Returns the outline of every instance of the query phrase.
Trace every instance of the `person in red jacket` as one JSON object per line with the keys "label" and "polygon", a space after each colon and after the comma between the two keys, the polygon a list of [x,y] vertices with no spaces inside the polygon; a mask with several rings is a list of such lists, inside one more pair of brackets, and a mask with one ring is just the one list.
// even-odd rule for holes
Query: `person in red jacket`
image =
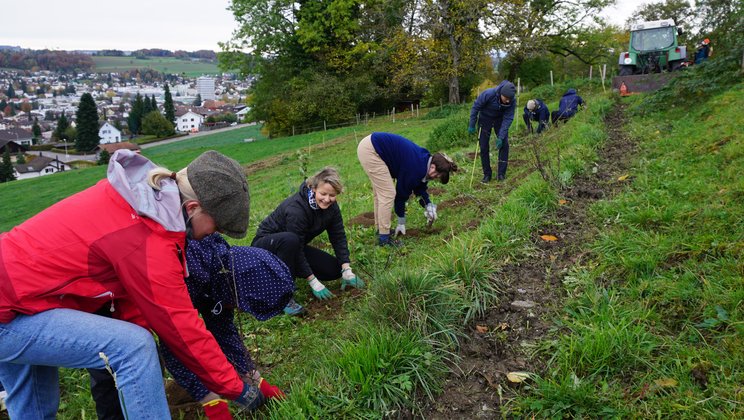
{"label": "person in red jacket", "polygon": [[[184,253],[187,237],[199,239],[217,231],[238,238],[246,235],[249,212],[249,191],[243,170],[237,162],[215,151],[205,152],[178,173],[158,167],[141,155],[120,149],[111,158],[105,180],[50,207],[8,232],[0,234],[0,381],[8,392],[6,403],[10,418],[55,418],[59,403],[58,367],[106,369],[114,376],[123,412],[127,418],[170,418],[152,330],[185,366],[197,375],[209,390],[248,409],[257,409],[266,400],[257,388],[243,381],[225,356],[193,306],[183,279],[187,272]],[[113,318],[96,315],[97,311],[107,308]]]}

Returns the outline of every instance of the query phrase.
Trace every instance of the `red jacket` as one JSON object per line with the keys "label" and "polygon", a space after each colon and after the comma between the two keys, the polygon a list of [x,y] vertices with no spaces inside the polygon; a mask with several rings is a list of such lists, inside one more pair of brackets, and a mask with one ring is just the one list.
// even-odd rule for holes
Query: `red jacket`
{"label": "red jacket", "polygon": [[8,323],[18,314],[33,314],[55,308],[65,308],[93,312],[109,304],[114,317],[152,329],[186,366],[212,391],[230,399],[236,398],[244,388],[242,381],[193,307],[185,283],[185,227],[181,213],[177,187],[169,179],[159,193],[145,184],[144,175],[154,165],[140,155],[116,152],[112,158],[107,179],[50,207],[8,232],[0,234],[0,322]]}

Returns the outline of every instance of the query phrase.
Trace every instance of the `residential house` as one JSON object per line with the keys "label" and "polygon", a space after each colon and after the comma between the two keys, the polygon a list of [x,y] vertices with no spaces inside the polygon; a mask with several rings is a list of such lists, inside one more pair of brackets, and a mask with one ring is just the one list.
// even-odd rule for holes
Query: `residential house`
{"label": "residential house", "polygon": [[99,130],[98,135],[100,139],[98,144],[104,144],[117,143],[122,140],[121,131],[119,130],[108,122],[99,122]]}
{"label": "residential house", "polygon": [[189,111],[184,114],[177,116],[176,121],[176,130],[182,132],[198,132],[200,127],[204,121],[204,117],[203,116],[192,111]]}
{"label": "residential house", "polygon": [[48,175],[58,172],[66,171],[71,169],[71,167],[58,159],[44,156],[37,156],[25,163],[14,165],[16,179],[25,179]]}
{"label": "residential house", "polygon": [[10,128],[10,127],[4,130],[0,130],[0,141],[5,140],[12,141],[19,145],[23,146],[27,148],[33,144],[33,134],[31,131],[25,130],[18,128]]}
{"label": "residential house", "polygon": [[28,147],[23,146],[19,144],[12,140],[8,140],[0,139],[0,154],[4,153],[7,147],[11,155],[15,154],[19,151],[24,151],[28,150]]}
{"label": "residential house", "polygon": [[121,142],[105,144],[100,144],[94,150],[99,158],[100,156],[100,151],[106,150],[111,156],[117,150],[122,149],[126,149],[131,150],[137,153],[140,153],[142,147],[130,142],[125,141]]}

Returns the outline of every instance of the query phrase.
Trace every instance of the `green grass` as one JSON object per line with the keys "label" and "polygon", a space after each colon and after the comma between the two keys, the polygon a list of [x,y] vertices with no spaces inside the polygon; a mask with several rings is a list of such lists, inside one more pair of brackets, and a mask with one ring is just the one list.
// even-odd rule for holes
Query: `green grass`
{"label": "green grass", "polygon": [[[614,199],[597,203],[591,210],[592,223],[603,231],[588,248],[594,256],[592,261],[574,268],[564,282],[570,297],[564,315],[558,320],[559,334],[542,344],[541,353],[549,357],[548,370],[514,403],[513,412],[551,417],[622,417],[741,418],[744,413],[744,312],[744,271],[742,263],[744,248],[744,142],[738,110],[744,105],[744,85],[740,85],[689,108],[673,108],[634,116],[626,128],[640,145],[631,173],[632,186]],[[645,97],[627,99],[632,107],[644,105]]]}
{"label": "green grass", "polygon": [[131,70],[149,68],[161,72],[169,74],[184,74],[189,77],[196,77],[209,74],[214,75],[221,73],[215,62],[193,61],[186,59],[180,59],[172,57],[151,57],[147,59],[138,59],[134,57],[124,57],[92,56],[95,66],[96,72],[103,73],[108,73],[112,72],[121,73]]}
{"label": "green grass", "polygon": [[[628,189],[610,201],[600,201],[592,207],[589,221],[601,234],[577,251],[593,256],[568,272],[563,281],[568,300],[556,319],[555,332],[535,349],[549,365],[522,389],[522,394],[505,407],[508,417],[626,417],[739,418],[744,411],[743,324],[744,179],[742,175],[744,148],[738,115],[744,104],[742,85],[692,109],[677,109],[635,117],[626,128],[640,142]],[[559,130],[551,130],[540,139],[539,154],[553,163],[541,177],[530,164],[511,165],[506,188],[481,188],[477,182],[480,168],[464,158],[474,145],[447,149],[463,169],[432,197],[437,203],[456,202],[455,207],[441,207],[435,233],[408,239],[400,251],[375,247],[373,228],[346,226],[355,271],[368,282],[368,291],[358,299],[347,299],[335,318],[276,318],[263,323],[241,316],[247,345],[271,381],[292,392],[289,399],[262,412],[262,418],[377,418],[418,412],[420,402],[441,390],[445,361],[457,363],[456,351],[463,336],[463,325],[502,298],[499,267],[512,261],[527,262],[533,252],[530,238],[556,207],[559,189],[572,183],[572,178],[590,169],[605,136],[602,119],[613,102],[600,96],[584,95],[591,106]],[[249,175],[252,197],[251,229],[302,182],[298,149],[306,159],[309,173],[330,164],[339,168],[347,191],[338,197],[345,220],[372,209],[371,188],[355,157],[356,142],[372,130],[393,131],[424,145],[439,119],[390,122],[380,119],[367,126],[286,138],[243,143],[246,134],[195,139],[146,150],[146,155],[171,168],[179,168],[207,148],[217,148],[247,165],[273,156],[272,164]],[[21,209],[20,221],[44,206],[29,204],[55,192],[57,199],[93,183],[103,175],[101,167],[0,186],[2,221],[13,212],[8,207]],[[64,370],[62,419],[93,414],[84,373]],[[529,139],[515,135],[510,159],[532,161]],[[408,228],[422,229],[426,221],[416,203],[409,203]],[[311,293],[300,280],[297,299],[304,304]],[[644,97],[624,99],[632,104],[644,102]],[[337,282],[327,282],[334,293],[339,293]],[[236,243],[248,244],[253,232]],[[328,239],[320,238],[315,244],[326,247]],[[322,147],[333,140],[333,148]]]}

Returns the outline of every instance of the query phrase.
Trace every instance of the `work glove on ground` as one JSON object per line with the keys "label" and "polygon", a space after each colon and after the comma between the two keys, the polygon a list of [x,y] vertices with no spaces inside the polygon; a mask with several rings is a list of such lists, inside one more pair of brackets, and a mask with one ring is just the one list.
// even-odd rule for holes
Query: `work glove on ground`
{"label": "work glove on ground", "polygon": [[250,411],[254,411],[261,407],[265,402],[265,398],[258,388],[247,383],[244,383],[244,387],[242,393],[233,401],[237,404],[243,408]]}
{"label": "work glove on ground", "polygon": [[286,398],[285,393],[281,389],[276,386],[270,384],[262,377],[259,382],[259,389],[263,396],[269,399],[276,399],[280,400]]}
{"label": "work glove on ground", "polygon": [[428,203],[425,209],[424,214],[428,222],[431,223],[437,219],[437,212],[436,210],[437,206],[433,203]]}
{"label": "work glove on ground", "polygon": [[405,227],[406,222],[406,218],[404,217],[398,217],[398,223],[395,230],[395,235],[405,235],[406,233],[406,225]]}
{"label": "work glove on ground", "polygon": [[203,404],[202,404],[206,417],[210,420],[234,420],[229,410],[229,406],[227,401],[223,399],[216,399]]}
{"label": "work glove on ground", "polygon": [[497,138],[496,145],[496,149],[501,149],[501,148],[503,145],[503,139],[501,138]]}
{"label": "work glove on ground", "polygon": [[470,126],[469,128],[468,126],[468,133],[471,134],[475,134],[476,132],[476,128],[474,126]]}
{"label": "work glove on ground", "polygon": [[359,277],[355,275],[350,267],[342,270],[342,279],[341,290],[343,291],[348,286],[360,289],[364,288],[365,284]]}
{"label": "work glove on ground", "polygon": [[314,275],[309,282],[313,294],[317,299],[321,300],[325,300],[333,298],[334,296]]}

